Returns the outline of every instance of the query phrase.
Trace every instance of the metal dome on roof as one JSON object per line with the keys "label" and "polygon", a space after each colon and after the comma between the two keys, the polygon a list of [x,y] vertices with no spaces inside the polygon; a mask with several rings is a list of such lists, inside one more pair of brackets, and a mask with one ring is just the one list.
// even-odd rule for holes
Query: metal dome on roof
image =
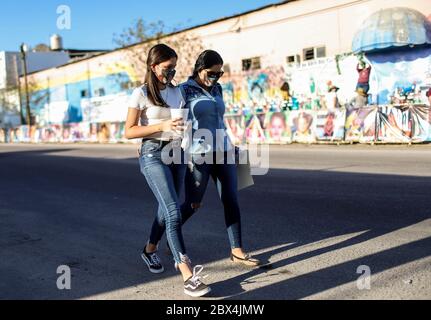
{"label": "metal dome on roof", "polygon": [[383,9],[373,14],[363,22],[361,29],[356,34],[353,41],[352,50],[355,52],[364,52],[393,47],[407,46],[416,45],[431,44],[431,23],[425,15],[414,9],[402,7],[394,7],[396,8]]}

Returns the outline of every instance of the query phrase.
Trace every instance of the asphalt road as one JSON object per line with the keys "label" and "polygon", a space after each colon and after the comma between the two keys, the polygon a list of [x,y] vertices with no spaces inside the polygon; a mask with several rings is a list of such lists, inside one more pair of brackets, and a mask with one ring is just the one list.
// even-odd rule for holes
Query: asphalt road
{"label": "asphalt road", "polygon": [[[195,263],[203,264],[213,291],[210,299],[431,299],[431,146],[312,146],[293,145],[270,147],[270,170],[267,175],[255,177],[256,185],[243,191],[239,194],[243,220],[244,241],[248,250],[271,263],[271,268],[249,269],[234,265],[228,260],[229,248],[222,210],[215,188],[211,185],[205,197],[203,209],[183,228],[189,255]],[[0,145],[0,299],[188,299],[182,293],[181,279],[174,269],[172,260],[165,251],[165,240],[160,249],[167,271],[160,275],[151,275],[138,256],[146,241],[156,208],[156,202],[139,170],[135,145]],[[57,289],[57,268],[61,265],[68,265],[72,271],[71,290]],[[370,271],[369,283],[362,273]]]}

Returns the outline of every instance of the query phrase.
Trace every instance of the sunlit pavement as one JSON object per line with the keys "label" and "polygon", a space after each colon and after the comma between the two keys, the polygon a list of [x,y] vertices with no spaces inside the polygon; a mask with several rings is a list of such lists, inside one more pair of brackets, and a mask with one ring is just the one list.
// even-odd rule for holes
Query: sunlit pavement
{"label": "sunlit pavement", "polygon": [[[194,263],[203,264],[213,290],[211,299],[431,299],[431,145],[409,146],[315,146],[293,145],[270,147],[270,170],[267,175],[255,177],[255,186],[240,192],[245,245],[252,253],[272,264],[265,269],[246,269],[231,263],[228,258],[229,246],[224,226],[223,211],[214,186],[209,187],[202,210],[183,228],[188,252]],[[166,250],[165,239],[159,248],[167,271],[161,275],[151,275],[138,256],[146,241],[156,208],[156,202],[139,170],[136,145],[0,145],[0,174],[2,185],[0,189],[0,299],[188,299],[182,293],[182,283]],[[65,264],[72,269],[71,290],[58,290],[57,285],[57,267]]]}

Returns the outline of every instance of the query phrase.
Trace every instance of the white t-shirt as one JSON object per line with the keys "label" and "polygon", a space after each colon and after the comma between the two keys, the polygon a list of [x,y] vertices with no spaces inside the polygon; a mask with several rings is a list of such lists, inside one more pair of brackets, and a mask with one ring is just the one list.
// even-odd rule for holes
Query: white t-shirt
{"label": "white t-shirt", "polygon": [[326,94],[326,101],[327,109],[331,111],[333,111],[336,109],[337,105],[336,106],[337,93],[333,91],[332,91]]}
{"label": "white t-shirt", "polygon": [[[166,89],[160,91],[161,96],[166,103],[171,107],[169,108],[154,105],[148,97],[147,92],[147,87],[144,85],[134,90],[129,101],[129,107],[136,109],[141,110],[140,125],[144,126],[160,124],[162,122],[171,119],[171,113],[170,108],[179,108],[182,104],[184,107],[185,102],[180,90],[179,87],[173,87],[167,86]],[[165,133],[159,132],[144,138],[148,139],[170,140]]]}

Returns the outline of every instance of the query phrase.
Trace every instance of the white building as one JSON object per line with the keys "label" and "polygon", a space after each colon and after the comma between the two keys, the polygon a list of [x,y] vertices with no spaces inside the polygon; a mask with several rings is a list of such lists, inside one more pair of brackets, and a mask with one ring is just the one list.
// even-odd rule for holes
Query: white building
{"label": "white building", "polygon": [[[0,90],[5,89],[9,87],[13,87],[17,85],[17,74],[23,75],[23,63],[20,52],[12,52],[0,51]],[[26,52],[27,68],[27,72],[31,73],[65,64],[70,60],[68,52]]]}
{"label": "white building", "polygon": [[192,31],[203,39],[205,46],[218,50],[229,64],[232,71],[242,71],[242,60],[255,58],[252,62],[254,66],[263,68],[274,65],[284,65],[288,61],[304,61],[326,56],[330,57],[352,51],[352,41],[356,32],[360,29],[362,23],[372,14],[382,9],[397,7],[406,7],[417,10],[427,16],[431,16],[431,0],[293,0],[289,0],[253,11],[213,22],[193,29]]}
{"label": "white building", "polygon": [[[306,104],[309,99],[318,99],[327,92],[327,85],[330,80],[340,87],[339,96],[343,103],[350,101],[351,95],[356,96],[355,89],[358,78],[356,67],[358,60],[346,58],[343,63],[346,71],[341,76],[337,69],[336,56],[351,53],[353,41],[358,31],[363,30],[362,26],[372,15],[381,10],[397,7],[402,7],[419,12],[426,17],[431,17],[431,0],[291,0],[280,2],[250,11],[213,21],[171,34],[165,36],[161,41],[168,43],[177,37],[186,35],[200,40],[203,48],[216,50],[221,54],[225,62],[225,75],[221,81],[225,86],[224,93],[233,98],[225,100],[231,105],[240,104],[247,106],[270,104],[282,98],[281,87],[286,80],[291,84],[296,97]],[[126,91],[133,85],[142,82],[145,66],[137,63],[132,52],[136,50],[142,60],[151,43],[142,43],[71,62],[64,65],[32,73],[28,78],[37,85],[35,91],[47,97],[33,108],[40,111],[39,120],[45,118],[45,124],[54,122],[46,114],[64,115],[55,119],[56,124],[73,124],[89,122],[124,122],[125,110],[118,112],[124,116],[120,117],[112,111],[111,104],[117,104],[121,109],[128,106],[121,102]],[[192,52],[190,61],[183,63],[184,50],[178,44],[176,49],[179,54],[178,73],[189,75],[198,53]],[[84,107],[89,105],[102,118],[98,120],[93,117],[89,120]],[[292,64],[299,63],[300,72],[294,69],[296,76],[292,74]],[[194,44],[186,41],[185,46]],[[181,82],[186,79],[176,79]]]}

